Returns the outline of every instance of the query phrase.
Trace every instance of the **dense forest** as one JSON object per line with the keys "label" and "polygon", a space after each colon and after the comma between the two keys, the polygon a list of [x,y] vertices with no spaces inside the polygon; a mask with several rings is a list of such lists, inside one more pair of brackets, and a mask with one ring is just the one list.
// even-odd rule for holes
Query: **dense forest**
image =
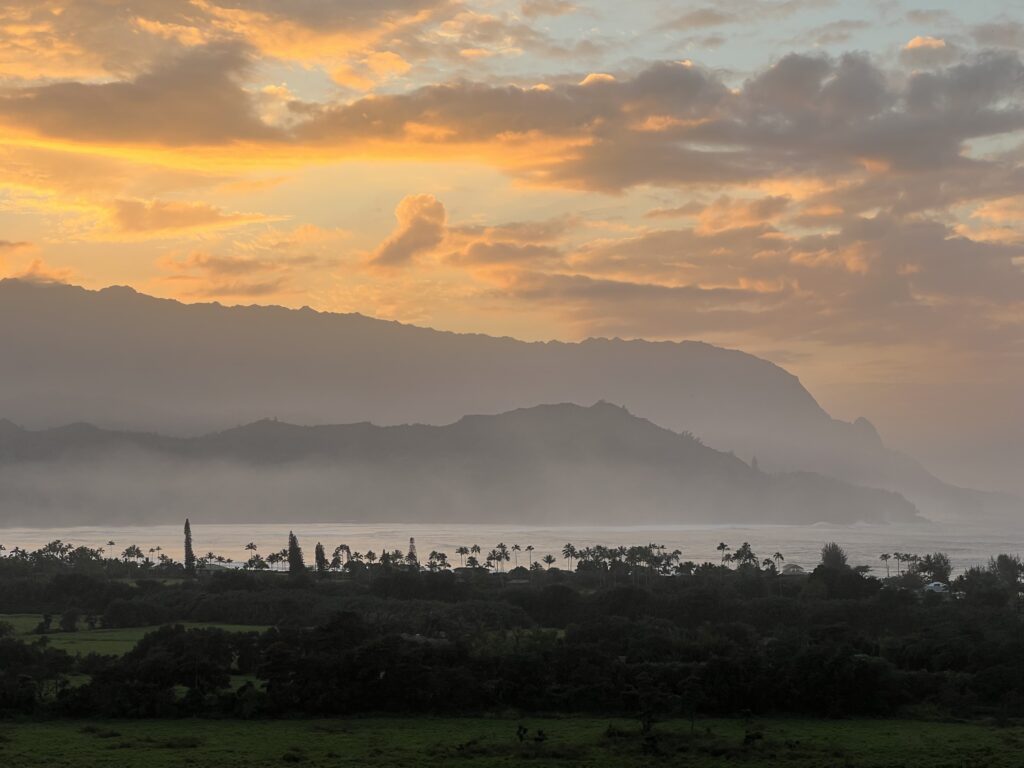
{"label": "dense forest", "polygon": [[[696,565],[654,544],[620,549],[565,547],[565,570],[533,560],[532,551],[462,547],[451,557],[434,551],[420,561],[414,550],[369,555],[315,545],[309,563],[295,536],[268,561],[255,552],[243,568],[218,565],[216,556],[196,557],[189,534],[182,563],[164,555],[155,561],[131,546],[119,557],[57,541],[32,553],[18,549],[0,558],[0,710],[5,717],[276,717],[362,714],[601,713],[641,718],[786,714],[1005,718],[1024,715],[1024,644],[1019,607],[1020,560],[1005,554],[950,581],[948,591],[922,589],[929,582],[949,580],[949,560],[940,552],[921,557],[899,554],[888,578],[876,578],[848,563],[840,545],[827,544],[813,572],[785,566],[781,552],[761,558],[748,543],[731,550],[723,544],[721,562]],[[148,628],[125,654],[106,654],[60,647],[60,637],[123,628]],[[20,634],[4,617],[39,615],[38,625]]]}

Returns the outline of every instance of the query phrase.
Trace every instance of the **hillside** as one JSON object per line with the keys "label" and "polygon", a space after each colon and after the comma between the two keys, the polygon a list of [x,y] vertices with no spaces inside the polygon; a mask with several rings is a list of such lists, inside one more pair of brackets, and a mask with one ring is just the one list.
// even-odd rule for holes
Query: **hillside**
{"label": "hillside", "polygon": [[0,280],[0,355],[6,373],[0,380],[0,412],[34,429],[84,420],[105,427],[193,435],[269,417],[299,424],[370,422],[448,424],[467,412],[492,414],[554,401],[587,404],[603,399],[623,404],[636,414],[677,431],[690,431],[715,449],[730,450],[770,471],[807,471],[902,493],[930,517],[972,516],[1021,509],[1012,499],[953,487],[935,478],[913,459],[888,449],[868,422],[845,423],[831,418],[792,374],[763,359],[697,342],[657,342],[593,339],[577,343],[525,343],[513,339],[449,333],[368,318],[275,307],[229,307],[154,299],[124,287],[90,291],[71,286]]}
{"label": "hillside", "polygon": [[179,517],[184,512],[208,521],[255,521],[266,520],[494,522],[560,524],[902,522],[918,520],[914,506],[894,493],[863,488],[812,473],[765,474],[727,453],[715,451],[689,435],[671,432],[605,402],[586,408],[568,404],[536,407],[493,416],[471,416],[444,427],[417,425],[380,427],[369,424],[305,427],[268,420],[198,438],[166,437],[150,433],[114,432],[83,424],[32,432],[6,421],[0,428],[0,500],[7,520],[24,524],[95,524],[114,521],[147,522]]}

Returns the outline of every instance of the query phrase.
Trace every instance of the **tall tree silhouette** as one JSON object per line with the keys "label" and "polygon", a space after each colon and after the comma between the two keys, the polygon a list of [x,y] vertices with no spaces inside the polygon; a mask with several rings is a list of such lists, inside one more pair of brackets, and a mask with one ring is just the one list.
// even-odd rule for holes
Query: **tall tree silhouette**
{"label": "tall tree silhouette", "polygon": [[196,559],[193,548],[191,528],[189,519],[187,517],[184,526],[184,565],[186,573],[191,575],[195,573],[196,567]]}
{"label": "tall tree silhouette", "polygon": [[821,564],[827,568],[834,570],[844,570],[847,566],[847,556],[842,547],[833,541],[824,545],[821,550]]}
{"label": "tall tree silhouette", "polygon": [[317,542],[315,549],[315,568],[318,574],[323,574],[329,570],[329,565],[324,548],[321,542]]}
{"label": "tall tree silhouette", "polygon": [[566,559],[568,570],[572,571],[572,561],[577,555],[576,547],[571,543],[567,543],[562,549],[562,556]]}
{"label": "tall tree silhouette", "polygon": [[288,554],[287,556],[289,568],[289,575],[296,576],[305,574],[305,566],[302,551],[297,538],[294,533],[290,531],[288,539]]}
{"label": "tall tree silhouette", "polygon": [[721,541],[716,548],[721,553],[721,561],[724,566],[728,556],[727,554],[730,549],[729,545]]}

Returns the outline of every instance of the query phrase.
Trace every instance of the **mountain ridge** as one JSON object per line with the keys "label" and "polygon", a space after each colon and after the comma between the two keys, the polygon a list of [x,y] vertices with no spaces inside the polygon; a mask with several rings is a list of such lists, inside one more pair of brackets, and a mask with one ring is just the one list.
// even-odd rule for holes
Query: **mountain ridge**
{"label": "mountain ridge", "polygon": [[125,287],[92,291],[72,286],[0,280],[0,357],[12,372],[0,380],[0,411],[36,427],[85,419],[108,428],[149,429],[171,434],[200,434],[271,414],[297,424],[347,423],[366,420],[379,424],[447,424],[468,412],[493,414],[549,402],[591,403],[603,399],[625,404],[632,412],[675,430],[692,432],[713,448],[733,451],[771,471],[808,471],[867,486],[892,490],[907,496],[930,517],[973,516],[1020,509],[1015,500],[944,484],[911,458],[885,447],[874,426],[865,420],[848,423],[832,419],[795,376],[770,361],[702,342],[599,339],[535,342],[430,329],[362,316],[277,307],[192,304],[154,298]]}
{"label": "mountain ridge", "polygon": [[728,453],[708,448],[692,435],[673,432],[607,402],[585,407],[567,403],[537,406],[496,415],[469,415],[445,426],[356,424],[303,426],[267,419],[198,437],[168,437],[153,433],[117,432],[79,424],[36,431],[23,429],[0,431],[0,500],[9,515],[41,520],[71,516],[77,524],[95,522],[119,509],[142,517],[200,511],[207,520],[250,522],[279,516],[279,499],[286,498],[293,515],[335,521],[393,521],[394,516],[432,522],[608,523],[623,519],[649,523],[707,523],[921,522],[914,506],[896,493],[860,487],[811,473],[766,474]]}

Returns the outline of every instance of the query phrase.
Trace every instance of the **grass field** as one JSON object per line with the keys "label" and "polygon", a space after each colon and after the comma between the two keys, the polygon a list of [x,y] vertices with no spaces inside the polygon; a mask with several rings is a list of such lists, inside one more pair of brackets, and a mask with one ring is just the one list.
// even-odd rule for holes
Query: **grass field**
{"label": "grass field", "polygon": [[[58,629],[56,616],[51,632],[46,635],[51,647],[63,650],[73,654],[87,654],[91,652],[107,655],[123,655],[132,649],[141,638],[158,627],[148,627],[117,629],[84,629],[84,622],[79,622],[79,630],[74,632],[63,632]],[[0,621],[12,625],[16,634],[28,643],[39,638],[33,631],[43,617],[37,614],[0,614]],[[183,626],[191,628],[218,628],[231,632],[264,632],[267,627],[259,626],[179,622]]]}
{"label": "grass field", "polygon": [[[689,722],[663,722],[653,726],[654,741],[643,739],[637,721],[597,719],[354,719],[350,720],[256,721],[56,722],[0,725],[0,764],[13,766],[155,768],[198,766],[214,768],[251,768],[297,764],[312,766],[465,766],[469,768],[516,765],[630,768],[657,764],[702,767],[727,765],[820,768],[995,768],[1022,765],[1024,727],[1000,728],[978,724],[935,723],[906,721],[805,721],[799,720],[699,721],[692,737]],[[521,744],[515,730],[521,722],[530,732]],[[531,739],[540,728],[548,738],[541,744]]]}

